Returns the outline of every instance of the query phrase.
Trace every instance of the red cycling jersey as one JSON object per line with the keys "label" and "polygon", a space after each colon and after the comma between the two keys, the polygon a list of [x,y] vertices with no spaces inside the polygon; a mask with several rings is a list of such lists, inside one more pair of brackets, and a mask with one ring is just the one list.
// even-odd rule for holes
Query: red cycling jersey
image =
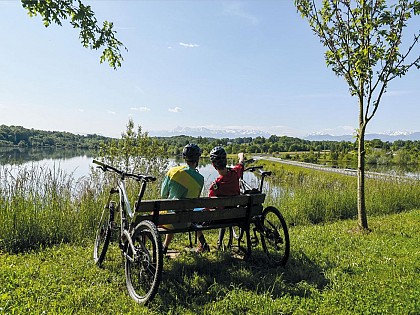
{"label": "red cycling jersey", "polygon": [[240,194],[239,184],[239,180],[242,176],[244,169],[243,164],[238,164],[232,168],[228,168],[228,171],[226,175],[220,175],[211,185],[209,191],[209,197],[224,196],[232,196]]}

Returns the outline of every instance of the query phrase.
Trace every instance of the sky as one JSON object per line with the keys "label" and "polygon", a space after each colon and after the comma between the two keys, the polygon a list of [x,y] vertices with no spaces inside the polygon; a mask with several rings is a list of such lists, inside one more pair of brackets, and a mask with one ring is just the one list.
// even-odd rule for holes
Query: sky
{"label": "sky", "polygon": [[[299,137],[320,133],[335,135],[354,134],[358,119],[357,99],[350,96],[346,82],[327,67],[324,58],[325,49],[310,29],[308,23],[297,13],[292,0],[207,1],[203,0],[132,1],[83,1],[91,6],[99,22],[112,21],[118,37],[129,50],[123,52],[124,61],[121,68],[114,70],[105,63],[99,64],[100,52],[87,49],[81,46],[78,32],[65,20],[62,26],[44,27],[40,17],[30,17],[18,1],[0,0],[0,124],[20,126],[37,129],[85,134],[99,134],[111,137],[120,137],[130,119],[144,131],[157,135],[163,131],[170,131],[177,127],[258,130],[271,134]],[[420,71],[414,68],[406,76],[391,81],[377,113],[368,126],[367,133],[420,132]],[[406,35],[410,40],[420,22],[418,16]]]}

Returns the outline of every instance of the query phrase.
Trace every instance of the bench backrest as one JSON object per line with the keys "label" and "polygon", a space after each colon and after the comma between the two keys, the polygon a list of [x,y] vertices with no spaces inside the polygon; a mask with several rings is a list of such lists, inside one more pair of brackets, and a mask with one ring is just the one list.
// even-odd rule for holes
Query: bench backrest
{"label": "bench backrest", "polygon": [[[250,194],[234,196],[212,198],[208,197],[185,199],[170,199],[148,200],[142,200],[136,212],[137,217],[135,221],[138,222],[141,220],[152,220],[156,225],[193,222],[214,221],[220,222],[224,220],[246,220],[256,215],[261,214],[262,210],[262,204],[265,199],[265,194]],[[166,210],[172,210],[176,212],[175,214],[171,213],[161,213]],[[206,211],[193,211],[198,208],[206,208]]]}

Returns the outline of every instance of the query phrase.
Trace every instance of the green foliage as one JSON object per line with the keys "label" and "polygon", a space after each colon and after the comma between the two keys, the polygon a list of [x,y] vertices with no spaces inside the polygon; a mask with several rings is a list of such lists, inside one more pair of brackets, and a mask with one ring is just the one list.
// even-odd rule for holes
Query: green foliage
{"label": "green foliage", "polygon": [[69,23],[75,28],[80,29],[79,37],[83,46],[92,49],[97,50],[104,46],[100,62],[108,61],[109,65],[115,69],[121,66],[123,59],[120,48],[125,48],[123,44],[115,36],[116,32],[113,28],[113,22],[104,21],[101,28],[99,25],[94,13],[89,5],[85,5],[79,0],[50,0],[46,1],[28,0],[21,0],[23,6],[31,17],[39,14],[42,18],[45,27],[49,27],[51,23],[62,25],[62,21],[69,19]]}
{"label": "green foliage", "polygon": [[372,217],[371,222],[372,233],[366,234],[356,234],[351,231],[353,221],[343,221],[331,224],[313,226],[291,227],[290,232],[292,248],[291,259],[285,268],[270,268],[265,262],[264,254],[259,250],[253,251],[253,259],[249,262],[215,251],[202,255],[185,252],[175,259],[166,259],[164,263],[165,273],[159,288],[158,294],[150,305],[146,307],[134,303],[127,294],[121,256],[117,251],[106,258],[104,268],[99,268],[93,263],[92,254],[93,241],[82,242],[78,245],[62,245],[22,254],[12,254],[0,253],[0,312],[7,314],[213,314],[386,314],[394,315],[417,314],[419,310],[420,280],[418,276],[420,256],[418,245],[420,210],[388,216]]}
{"label": "green foliage", "polygon": [[[168,167],[168,163],[167,155],[164,149],[156,139],[149,137],[147,132],[143,132],[140,125],[136,130],[133,120],[129,119],[125,132],[121,134],[121,139],[114,140],[109,143],[104,144],[99,151],[98,155],[103,162],[128,172],[148,174],[157,177],[159,181],[148,186],[157,193],[160,188],[160,184]],[[137,189],[137,185],[135,185],[132,189]]]}
{"label": "green foliage", "polygon": [[65,147],[91,149],[98,149],[101,143],[109,142],[111,139],[106,137],[94,134],[82,135],[78,135],[67,132],[47,131],[28,129],[21,126],[12,126],[0,125],[0,147],[5,146],[36,147]]}

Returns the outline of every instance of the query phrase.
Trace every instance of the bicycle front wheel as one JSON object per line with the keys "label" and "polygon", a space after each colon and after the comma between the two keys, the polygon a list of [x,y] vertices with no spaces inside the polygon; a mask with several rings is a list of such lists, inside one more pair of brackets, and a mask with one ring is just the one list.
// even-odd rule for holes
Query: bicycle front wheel
{"label": "bicycle front wheel", "polygon": [[290,244],[288,230],[286,223],[283,217],[278,209],[271,206],[264,209],[262,216],[262,231],[260,231],[263,248],[271,263],[275,265],[279,265],[284,266],[287,262],[289,257],[290,251]]}
{"label": "bicycle front wheel", "polygon": [[134,230],[132,237],[133,248],[127,240],[124,247],[125,249],[125,271],[127,288],[130,296],[139,304],[146,304],[151,301],[156,293],[162,276],[163,262],[162,245],[160,236],[155,225],[150,221],[145,220],[139,223]]}
{"label": "bicycle front wheel", "polygon": [[101,265],[105,258],[106,253],[108,248],[111,236],[112,231],[111,230],[112,223],[114,220],[115,206],[115,202],[111,201],[104,207],[96,234],[94,246],[94,251],[93,256],[95,263],[99,266]]}

